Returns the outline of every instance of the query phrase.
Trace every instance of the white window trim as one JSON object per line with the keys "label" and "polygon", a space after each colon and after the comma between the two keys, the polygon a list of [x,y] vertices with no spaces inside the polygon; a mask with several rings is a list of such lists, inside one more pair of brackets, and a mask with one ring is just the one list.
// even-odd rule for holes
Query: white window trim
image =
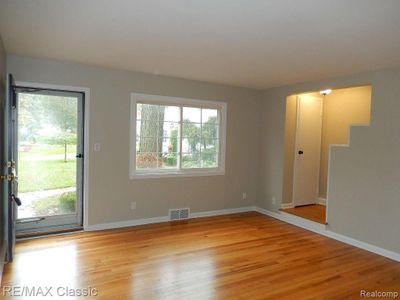
{"label": "white window trim", "polygon": [[[169,177],[186,177],[201,176],[224,175],[225,171],[226,136],[227,120],[227,103],[219,101],[201,100],[186,98],[174,97],[136,93],[131,93],[130,122],[130,158],[129,175],[130,179],[162,178]],[[136,109],[138,102],[142,102],[158,104],[164,104],[190,107],[218,109],[220,113],[220,127],[219,125],[220,147],[218,161],[219,166],[216,168],[207,168],[191,169],[171,170],[167,169],[161,170],[156,170],[136,171],[136,118],[137,114]]]}

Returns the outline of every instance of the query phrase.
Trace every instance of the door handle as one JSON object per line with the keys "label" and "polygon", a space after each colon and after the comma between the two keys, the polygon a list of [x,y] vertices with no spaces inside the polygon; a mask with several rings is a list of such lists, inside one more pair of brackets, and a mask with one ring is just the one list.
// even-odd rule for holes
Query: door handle
{"label": "door handle", "polygon": [[11,168],[14,169],[16,166],[16,162],[14,161],[9,161],[8,162],[7,161],[5,165],[7,168]]}
{"label": "door handle", "polygon": [[10,175],[9,173],[7,180],[10,181],[17,181],[18,177],[18,176],[13,173],[11,173]]}
{"label": "door handle", "polygon": [[82,154],[78,154],[77,153],[76,158],[83,158],[83,155]]}
{"label": "door handle", "polygon": [[13,199],[17,205],[17,206],[21,206],[22,204],[22,203],[19,197],[16,197],[13,193],[11,196],[12,201]]}
{"label": "door handle", "polygon": [[40,221],[46,220],[45,219],[45,217],[35,217],[31,218],[27,218],[16,220],[16,223],[19,224],[36,223]]}
{"label": "door handle", "polygon": [[299,155],[303,155],[301,154],[305,153],[301,150],[299,150],[298,153]]}

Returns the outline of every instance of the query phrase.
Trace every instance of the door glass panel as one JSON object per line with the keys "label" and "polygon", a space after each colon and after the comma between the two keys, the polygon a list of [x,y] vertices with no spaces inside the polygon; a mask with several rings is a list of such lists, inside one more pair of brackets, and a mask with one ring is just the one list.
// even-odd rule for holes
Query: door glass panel
{"label": "door glass panel", "polygon": [[77,210],[77,195],[76,191],[77,173],[77,159],[78,101],[76,97],[68,96],[42,95],[30,93],[18,93],[18,153],[19,195],[23,204],[18,209],[18,219],[47,216],[75,214]]}

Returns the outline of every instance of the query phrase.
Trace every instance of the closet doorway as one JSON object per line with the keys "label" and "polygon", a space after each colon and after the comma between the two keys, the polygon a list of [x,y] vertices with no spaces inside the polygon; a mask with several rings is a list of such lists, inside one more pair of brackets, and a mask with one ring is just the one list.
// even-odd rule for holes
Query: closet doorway
{"label": "closet doorway", "polygon": [[330,148],[336,146],[346,146],[351,147],[351,141],[349,141],[349,133],[352,126],[368,126],[370,122],[371,100],[371,86],[364,86],[313,92],[291,95],[286,98],[285,137],[285,152],[282,203],[281,210],[314,221],[326,224],[326,207],[329,202],[329,191],[328,186],[329,176]]}

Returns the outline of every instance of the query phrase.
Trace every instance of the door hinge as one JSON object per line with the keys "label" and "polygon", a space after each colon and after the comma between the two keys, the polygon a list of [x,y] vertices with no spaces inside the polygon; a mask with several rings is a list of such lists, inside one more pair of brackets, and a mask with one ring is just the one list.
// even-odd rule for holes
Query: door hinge
{"label": "door hinge", "polygon": [[7,168],[15,168],[16,166],[16,162],[14,161],[7,161],[9,162],[5,162],[7,163],[5,164]]}

